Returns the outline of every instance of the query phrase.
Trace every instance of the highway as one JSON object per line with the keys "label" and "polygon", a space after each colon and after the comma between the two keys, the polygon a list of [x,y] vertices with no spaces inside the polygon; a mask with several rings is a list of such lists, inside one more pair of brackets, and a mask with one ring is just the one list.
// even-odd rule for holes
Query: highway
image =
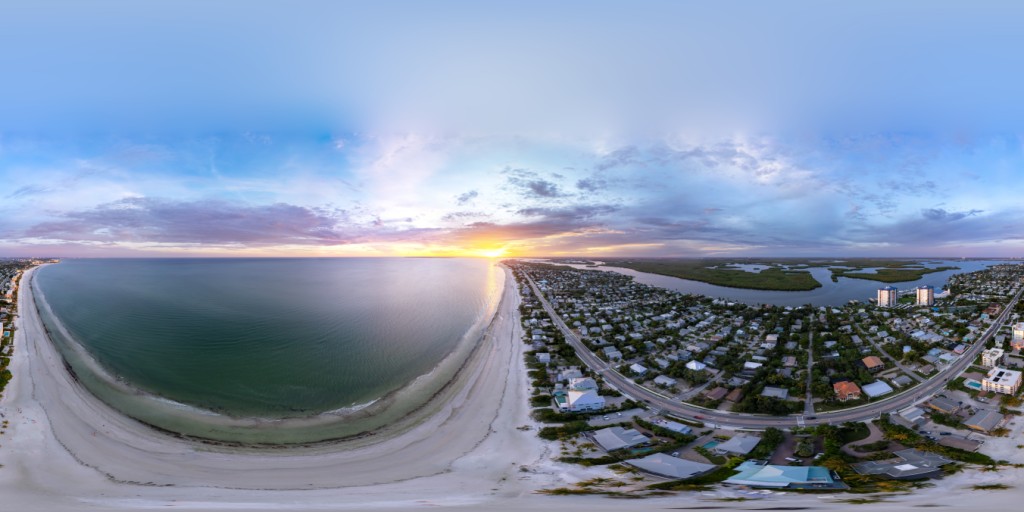
{"label": "highway", "polygon": [[889,398],[854,408],[836,411],[819,413],[815,416],[798,415],[778,416],[717,411],[678,401],[641,386],[621,374],[591,351],[557,313],[531,277],[524,273],[539,301],[583,363],[603,378],[605,382],[636,401],[642,401],[673,416],[726,428],[749,429],[761,429],[769,427],[786,428],[871,420],[878,417],[883,413],[892,413],[910,406],[943,390],[947,382],[965,370],[981,352],[989,338],[994,335],[1006,320],[1024,291],[1024,286],[1019,290],[984,334],[955,362],[918,386]]}

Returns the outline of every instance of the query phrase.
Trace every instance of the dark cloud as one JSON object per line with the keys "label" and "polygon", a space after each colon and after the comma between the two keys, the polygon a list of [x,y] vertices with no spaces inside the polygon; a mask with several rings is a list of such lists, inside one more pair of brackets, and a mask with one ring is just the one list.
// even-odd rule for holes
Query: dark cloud
{"label": "dark cloud", "polygon": [[974,209],[966,211],[952,212],[939,208],[932,209],[923,209],[922,214],[926,219],[934,221],[955,221],[963,219],[967,217],[983,213],[983,210]]}
{"label": "dark cloud", "polygon": [[587,178],[585,179],[581,179],[576,182],[577,189],[589,192],[594,192],[602,190],[607,187],[607,182],[604,180],[593,178]]}
{"label": "dark cloud", "polygon": [[457,198],[457,204],[462,205],[466,204],[475,198],[479,195],[478,191],[472,190],[461,194]]}
{"label": "dark cloud", "polygon": [[517,189],[527,198],[539,198],[546,199],[562,197],[566,196],[557,184],[543,178],[535,172],[526,169],[514,168],[505,168],[501,173],[507,175],[507,182]]}
{"label": "dark cloud", "polygon": [[149,198],[131,198],[101,205],[89,210],[61,213],[62,220],[40,223],[25,231],[24,237],[67,241],[124,242],[259,246],[291,244],[310,245],[332,245],[350,243],[356,237],[338,230],[345,217],[345,211],[319,208],[309,208],[281,203],[259,206],[251,206],[213,200],[186,202]]}
{"label": "dark cloud", "polygon": [[618,208],[611,205],[577,205],[575,206],[560,208],[525,208],[517,211],[518,214],[528,217],[542,217],[548,220],[556,220],[567,223],[590,219],[596,216],[614,213]]}

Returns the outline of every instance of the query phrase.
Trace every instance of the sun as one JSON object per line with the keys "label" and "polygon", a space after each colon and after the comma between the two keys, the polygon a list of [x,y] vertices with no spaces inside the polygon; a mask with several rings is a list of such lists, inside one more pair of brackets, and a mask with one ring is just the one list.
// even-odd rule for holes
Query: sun
{"label": "sun", "polygon": [[479,256],[493,259],[501,257],[505,255],[506,251],[505,247],[498,247],[500,248],[481,249],[474,251]]}

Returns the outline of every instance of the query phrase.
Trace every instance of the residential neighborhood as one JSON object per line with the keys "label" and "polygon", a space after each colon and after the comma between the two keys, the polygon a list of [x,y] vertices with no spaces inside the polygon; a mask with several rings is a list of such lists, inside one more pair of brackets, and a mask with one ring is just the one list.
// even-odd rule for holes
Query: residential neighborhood
{"label": "residential neighborhood", "polygon": [[[978,450],[988,436],[999,436],[1020,413],[1021,348],[1013,342],[1024,338],[1024,323],[1017,322],[1023,309],[1017,305],[1024,265],[997,265],[983,271],[953,276],[949,291],[927,296],[927,306],[896,299],[896,307],[884,307],[865,301],[838,307],[749,305],[725,300],[679,293],[641,284],[622,274],[537,262],[509,261],[519,283],[535,414],[545,424],[540,436],[563,443],[562,460],[581,464],[631,467],[650,476],[687,481],[730,473],[716,482],[758,488],[847,489],[850,476],[855,480],[934,478],[945,464],[996,461]],[[709,421],[700,414],[679,415],[636,398],[630,389],[639,389],[665,400],[716,414],[796,418],[791,428],[730,427],[725,420]],[[884,412],[868,421],[802,427],[804,422],[908,395],[917,399],[912,406]],[[940,393],[914,396],[917,386],[942,379]],[[588,352],[583,358],[566,337],[576,338]],[[952,378],[946,370],[965,364],[966,370]]]}

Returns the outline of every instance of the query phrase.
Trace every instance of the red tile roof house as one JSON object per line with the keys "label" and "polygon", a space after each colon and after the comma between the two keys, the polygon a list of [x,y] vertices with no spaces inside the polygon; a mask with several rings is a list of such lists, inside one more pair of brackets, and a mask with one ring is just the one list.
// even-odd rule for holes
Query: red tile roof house
{"label": "red tile roof house", "polygon": [[844,402],[848,400],[855,400],[861,398],[861,390],[855,383],[848,381],[842,381],[832,384],[838,400]]}

